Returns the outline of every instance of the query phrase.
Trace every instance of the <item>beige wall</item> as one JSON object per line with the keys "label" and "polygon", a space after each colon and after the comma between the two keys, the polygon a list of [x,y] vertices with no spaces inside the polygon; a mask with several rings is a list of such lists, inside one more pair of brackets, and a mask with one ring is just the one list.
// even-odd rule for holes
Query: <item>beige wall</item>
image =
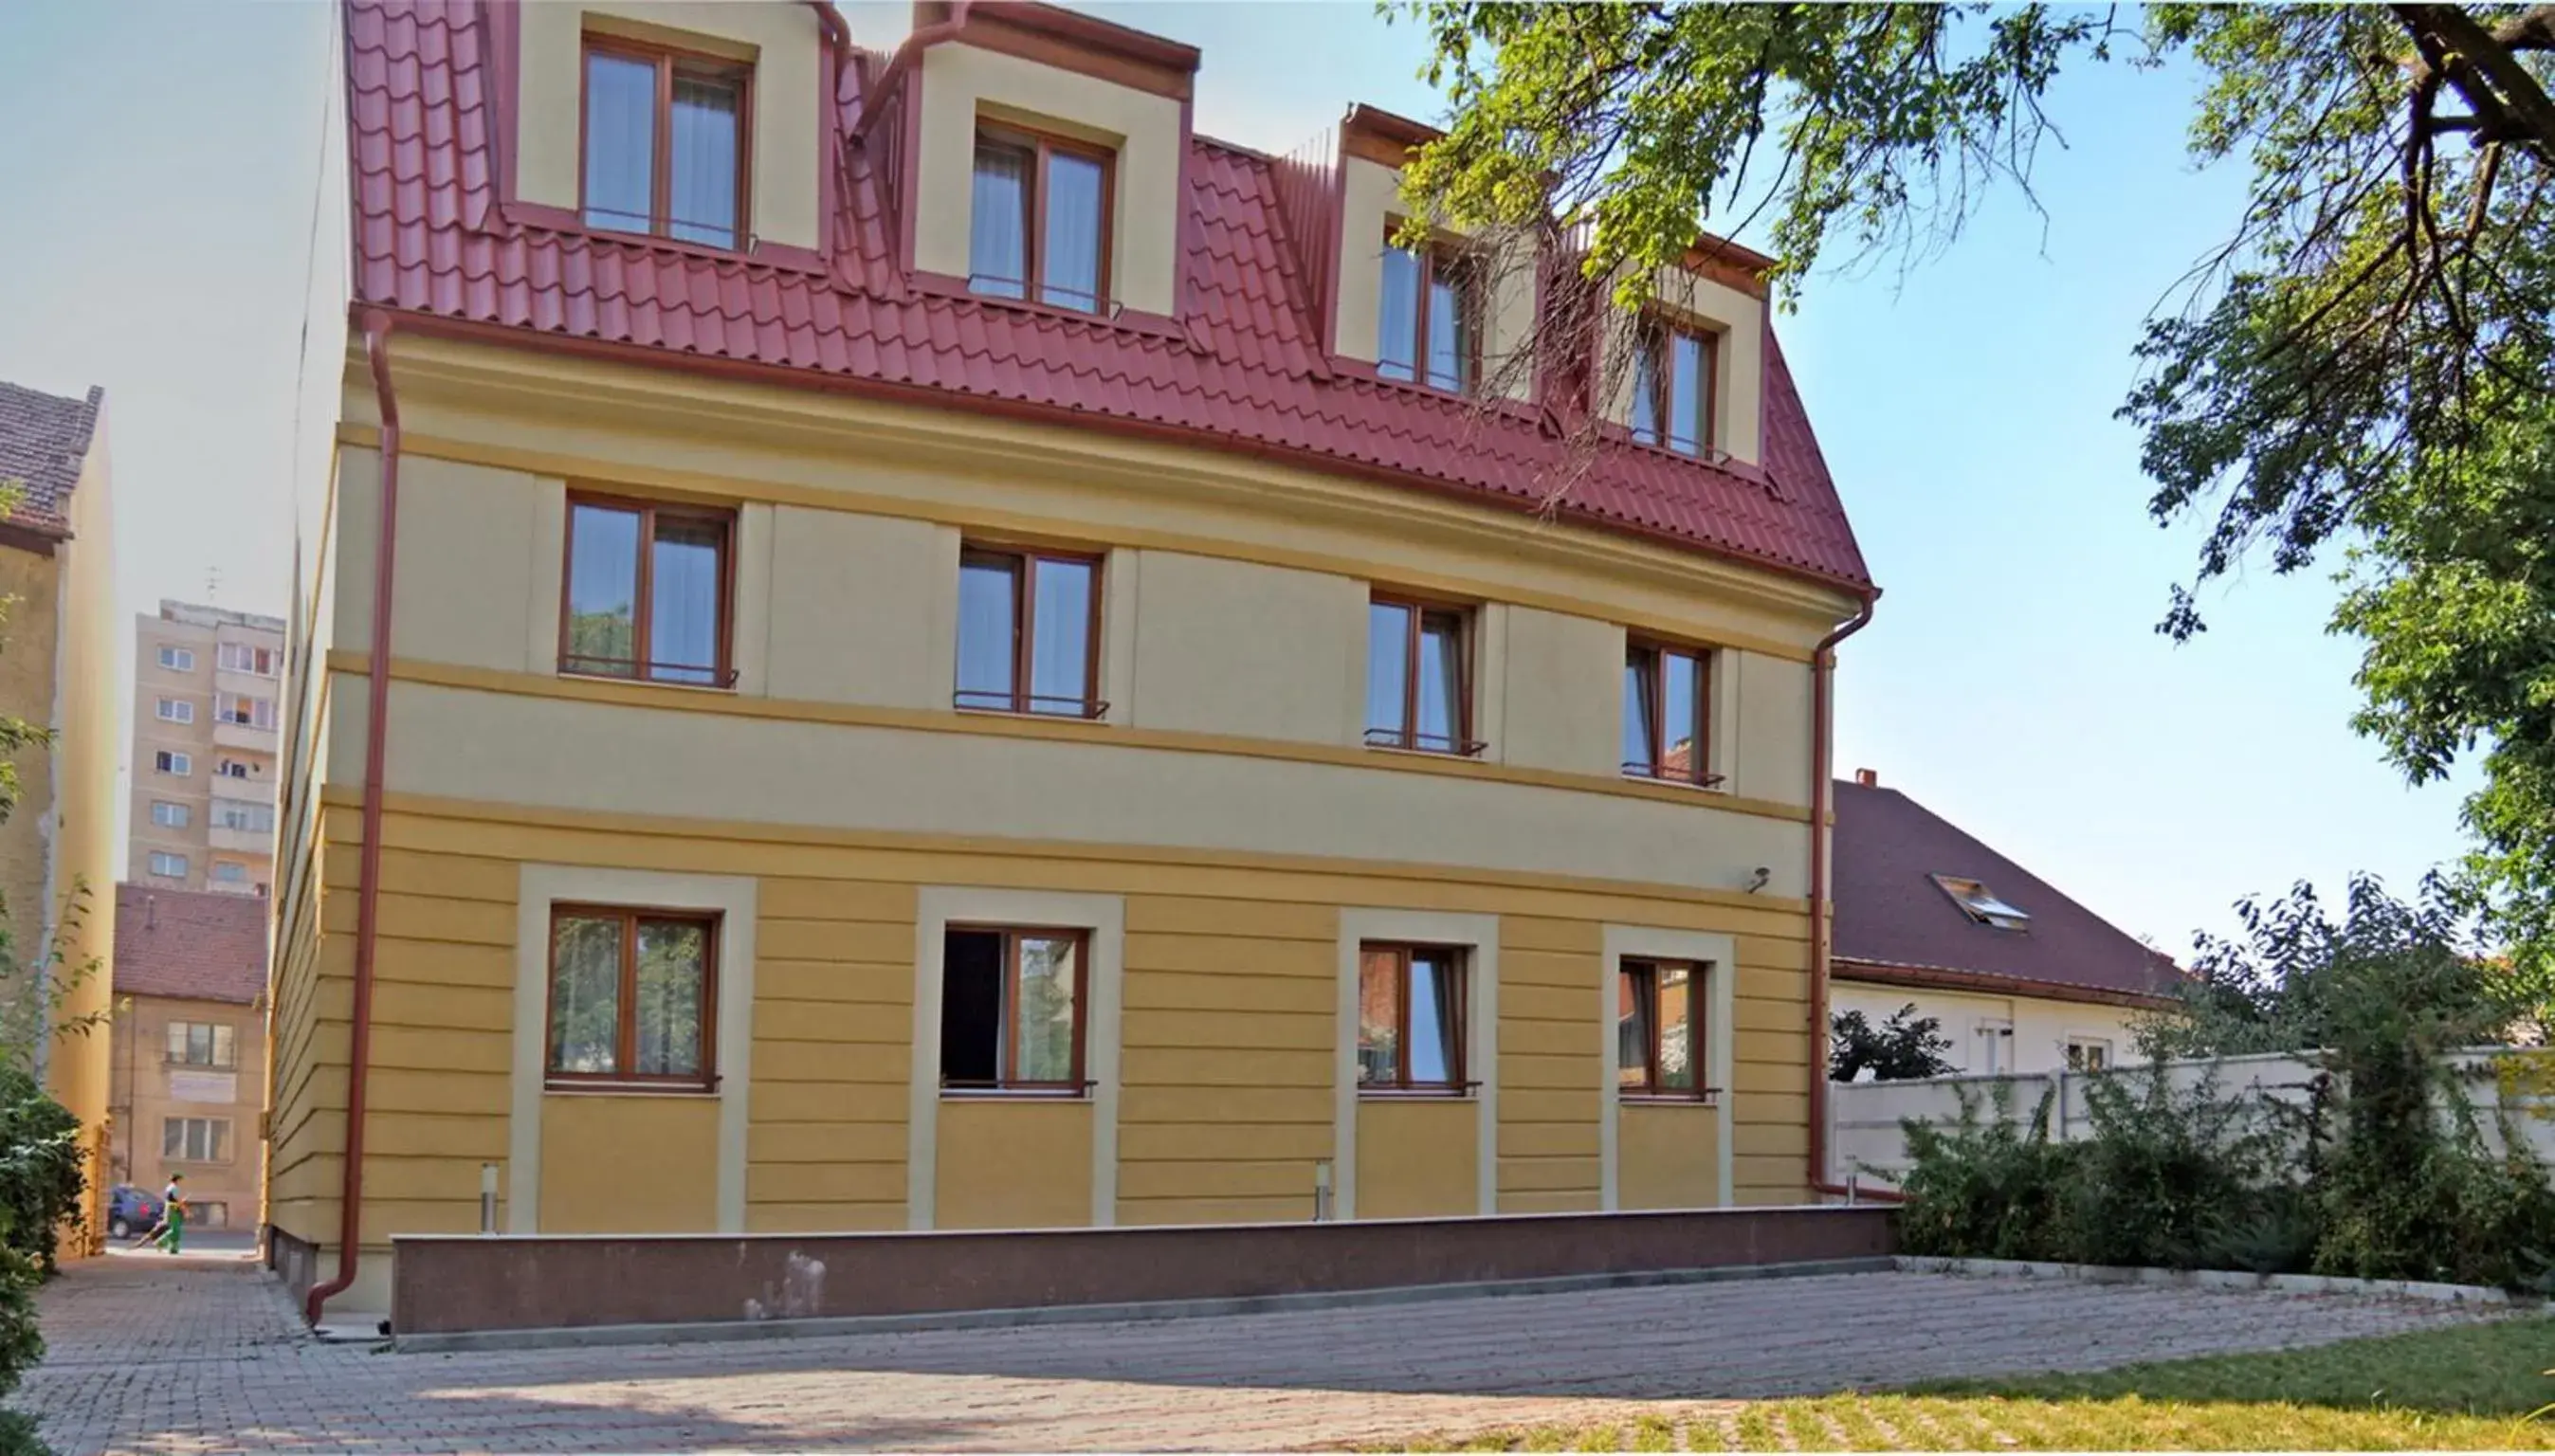
{"label": "beige wall", "polygon": [[1133,722],[1138,726],[1341,745],[1361,743],[1368,584],[1347,577],[1163,551],[1118,552],[1141,572],[1137,584]]}
{"label": "beige wall", "polygon": [[943,710],[953,703],[955,611],[961,534],[954,528],[921,522],[785,506],[776,509],[771,579],[787,596],[770,614],[770,686],[776,698]]}
{"label": "beige wall", "polygon": [[[112,1044],[113,1102],[116,1126],[111,1176],[157,1195],[173,1171],[182,1173],[190,1210],[203,1204],[223,1204],[220,1221],[231,1226],[251,1226],[258,1220],[266,1151],[259,1132],[267,1072],[264,1007],[153,996],[124,997],[115,1021]],[[173,1022],[230,1027],[234,1034],[235,1065],[231,1069],[173,1065],[167,1060],[168,1029]],[[219,1161],[175,1160],[164,1155],[164,1124],[169,1118],[217,1118],[230,1123],[229,1155]],[[189,1214],[205,1224],[215,1222],[206,1210]]]}
{"label": "beige wall", "polygon": [[[1379,351],[1383,245],[1387,235],[1405,213],[1399,172],[1360,158],[1343,158],[1342,246],[1335,317],[1338,354],[1373,363]],[[1536,292],[1535,267],[1531,258],[1521,255],[1492,260],[1494,291],[1488,309],[1488,329],[1482,345],[1484,377],[1501,383],[1508,398],[1531,399],[1534,379],[1520,353],[1532,343]]]}
{"label": "beige wall", "polygon": [[1021,124],[1097,143],[1115,151],[1110,282],[1115,301],[1131,310],[1167,315],[1175,312],[1174,280],[1186,199],[1181,190],[1180,102],[1166,97],[982,48],[952,43],[925,50],[920,70],[922,104],[915,222],[915,266],[922,271],[963,278],[969,274],[974,144],[979,118]]}
{"label": "beige wall", "polygon": [[[1954,1043],[1943,1055],[1958,1072],[1985,1073],[1991,1070],[2035,1074],[2065,1066],[2065,1045],[2071,1037],[2106,1041],[2115,1064],[2138,1059],[2132,1033],[2140,1013],[2125,1008],[2023,996],[2001,996],[1907,988],[1839,979],[1831,983],[1832,1011],[1858,1010],[1877,1025],[1912,1003],[1918,1016],[1938,1018],[1941,1032]],[[2000,1063],[1991,1069],[1983,1027],[2011,1027],[2012,1036],[2001,1038]]]}
{"label": "beige wall", "polygon": [[813,9],[794,3],[710,3],[706,0],[588,0],[520,7],[519,126],[516,194],[526,201],[568,209],[580,206],[581,39],[588,29],[724,55],[752,61],[755,111],[751,131],[750,227],[757,241],[813,249],[824,242],[819,187],[823,118],[818,108],[821,41]]}

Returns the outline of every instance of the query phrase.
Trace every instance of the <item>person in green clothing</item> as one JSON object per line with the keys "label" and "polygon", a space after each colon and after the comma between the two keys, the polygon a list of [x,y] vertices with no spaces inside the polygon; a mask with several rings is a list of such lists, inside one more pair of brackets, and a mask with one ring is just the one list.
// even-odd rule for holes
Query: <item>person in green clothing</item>
{"label": "person in green clothing", "polygon": [[185,1217],[182,1174],[172,1173],[164,1194],[163,1228],[154,1245],[173,1256],[181,1253]]}

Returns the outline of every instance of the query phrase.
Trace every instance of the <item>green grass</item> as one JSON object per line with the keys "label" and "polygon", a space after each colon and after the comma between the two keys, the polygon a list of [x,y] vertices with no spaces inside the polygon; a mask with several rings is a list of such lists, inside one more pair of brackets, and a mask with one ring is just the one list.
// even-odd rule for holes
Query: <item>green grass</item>
{"label": "green grass", "polygon": [[2163,1362],[2097,1372],[1927,1384],[1899,1393],[1748,1402],[1678,1421],[1660,1413],[1587,1429],[1556,1427],[1493,1431],[1413,1443],[1417,1450],[2140,1450],[2555,1449],[2555,1317],[2534,1315],[2413,1334],[2344,1342],[2311,1349]]}

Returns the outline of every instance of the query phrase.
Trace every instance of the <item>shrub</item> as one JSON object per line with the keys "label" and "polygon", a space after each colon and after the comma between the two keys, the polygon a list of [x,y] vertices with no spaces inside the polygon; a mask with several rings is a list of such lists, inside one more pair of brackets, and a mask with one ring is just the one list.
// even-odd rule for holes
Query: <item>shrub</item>
{"label": "shrub", "polygon": [[1997,1117],[1982,1118],[1982,1098],[1963,1088],[1959,1121],[1946,1127],[1910,1121],[1903,1125],[1912,1163],[1899,1182],[1906,1200],[1897,1221],[1900,1243],[1910,1254],[2025,1260],[2064,1259],[2055,1235],[2077,1148],[2050,1140],[2051,1100],[2045,1093],[2025,1119],[2013,1120],[2010,1088],[1999,1084],[1991,1099]]}
{"label": "shrub", "polygon": [[27,1258],[46,1275],[56,1269],[57,1242],[63,1228],[79,1226],[86,1180],[76,1117],[48,1095],[30,1072],[12,1067],[0,1067],[0,1246]]}

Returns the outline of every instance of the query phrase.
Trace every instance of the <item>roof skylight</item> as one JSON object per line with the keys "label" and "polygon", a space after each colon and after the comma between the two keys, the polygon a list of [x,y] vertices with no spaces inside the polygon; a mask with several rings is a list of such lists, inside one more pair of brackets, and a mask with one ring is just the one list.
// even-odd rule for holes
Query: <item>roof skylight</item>
{"label": "roof skylight", "polygon": [[1974,920],[2002,930],[2027,930],[2030,918],[2027,912],[1998,898],[1983,883],[1976,880],[1939,874],[1929,878]]}

